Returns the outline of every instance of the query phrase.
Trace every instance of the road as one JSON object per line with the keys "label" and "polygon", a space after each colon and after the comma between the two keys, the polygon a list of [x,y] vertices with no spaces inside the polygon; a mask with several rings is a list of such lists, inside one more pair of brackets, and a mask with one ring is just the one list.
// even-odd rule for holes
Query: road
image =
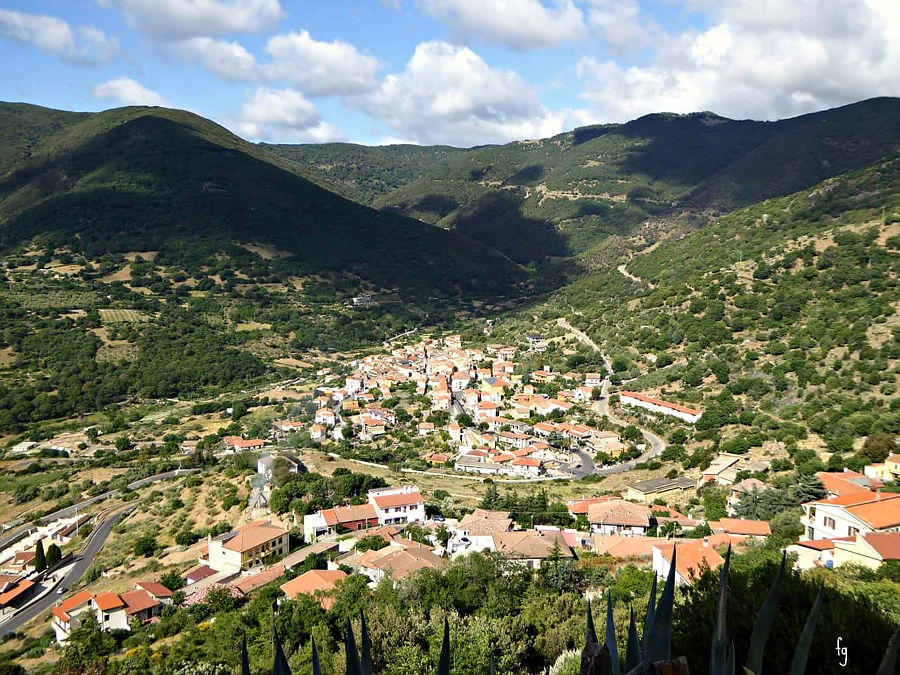
{"label": "road", "polygon": [[[637,463],[645,462],[658,456],[665,448],[665,442],[659,437],[647,429],[640,429],[641,433],[649,447],[644,453],[634,460],[601,468],[595,468],[593,472],[598,475],[607,475],[632,470]],[[622,427],[628,426],[628,423],[614,416],[609,409],[608,403],[610,383],[608,376],[603,381],[601,387],[601,398],[592,405],[593,409],[599,414],[608,418],[612,424]],[[603,353],[599,347],[587,334],[571,325],[565,318],[559,317],[556,324],[572,333],[581,341],[600,353],[608,372],[612,373],[611,361],[609,357]],[[590,474],[574,474],[579,477]],[[582,467],[587,466],[582,460]]]}
{"label": "road", "polygon": [[[133,504],[115,511],[95,528],[88,538],[85,547],[70,570],[54,588],[61,587],[70,589],[79,582],[108,538],[114,526],[125,513],[134,508]],[[62,599],[66,594],[60,595],[54,590],[5,621],[0,623],[0,633],[4,634],[10,631],[16,631],[24,625],[52,607],[57,601]]]}

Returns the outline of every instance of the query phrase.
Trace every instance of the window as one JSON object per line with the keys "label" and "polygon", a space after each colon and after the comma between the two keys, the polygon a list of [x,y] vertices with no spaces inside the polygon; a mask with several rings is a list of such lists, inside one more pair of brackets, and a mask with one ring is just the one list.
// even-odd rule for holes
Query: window
{"label": "window", "polygon": [[848,527],[848,532],[849,536],[854,537],[859,533],[859,529],[851,526],[852,527]]}
{"label": "window", "polygon": [[104,614],[104,621],[109,621],[110,619],[110,614],[106,613],[108,614]]}
{"label": "window", "polygon": [[824,525],[830,529],[834,529],[835,527],[835,521],[833,518],[829,517],[825,517],[824,520]]}

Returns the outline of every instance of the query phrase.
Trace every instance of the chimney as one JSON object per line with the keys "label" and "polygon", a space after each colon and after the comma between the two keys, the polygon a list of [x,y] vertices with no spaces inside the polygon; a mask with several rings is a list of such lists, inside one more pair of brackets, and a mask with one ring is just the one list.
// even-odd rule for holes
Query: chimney
{"label": "chimney", "polygon": [[708,537],[704,537],[703,540],[703,547],[708,549],[709,545]]}

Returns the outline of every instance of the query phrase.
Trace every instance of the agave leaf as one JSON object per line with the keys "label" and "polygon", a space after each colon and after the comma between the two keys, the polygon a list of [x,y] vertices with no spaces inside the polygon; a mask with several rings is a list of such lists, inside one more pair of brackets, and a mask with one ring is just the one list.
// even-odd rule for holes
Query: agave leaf
{"label": "agave leaf", "polygon": [[764,650],[776,618],[777,606],[784,575],[786,562],[786,550],[782,556],[782,560],[775,578],[770,588],[766,598],[756,617],[745,663],[745,667],[756,675],[760,675],[762,671],[762,665]]}
{"label": "agave leaf", "polygon": [[241,675],[251,675],[247,646],[246,634],[244,634],[242,639],[241,656]]}
{"label": "agave leaf", "polygon": [[350,620],[348,618],[345,639],[346,675],[361,675],[362,672],[354,634]]}
{"label": "agave leaf", "polygon": [[613,675],[620,675],[620,666],[618,654],[614,620],[613,619],[613,599],[610,591],[607,595],[607,609],[606,618],[605,645],[609,651]]}
{"label": "agave leaf", "polygon": [[803,675],[806,670],[806,666],[819,613],[823,595],[821,586],[809,616],[797,642],[789,673],[789,675]]}
{"label": "agave leaf", "polygon": [[890,639],[886,650],[876,675],[891,675],[897,672],[897,668],[898,656],[900,656],[900,628],[899,626]]}
{"label": "agave leaf", "polygon": [[592,612],[591,601],[588,599],[587,606],[587,619],[585,635],[585,641],[586,645],[597,643],[597,638]]}
{"label": "agave leaf", "polygon": [[649,635],[649,628],[652,623],[656,605],[657,587],[657,576],[654,574],[651,587],[650,595],[647,608],[644,619],[642,634],[642,639],[641,650],[642,654],[647,648],[647,642]]}
{"label": "agave leaf", "polygon": [[312,649],[312,675],[322,675],[321,667],[317,650],[314,638],[311,639]]}
{"label": "agave leaf", "polygon": [[495,675],[494,660],[493,654],[490,654],[489,665],[489,674],[491,675]]}
{"label": "agave leaf", "polygon": [[671,628],[674,599],[676,562],[677,546],[673,551],[672,560],[665,584],[663,589],[645,640],[645,649],[642,655],[642,663],[646,665],[659,661],[665,661],[670,660],[671,644]]}
{"label": "agave leaf", "polygon": [[437,671],[437,675],[450,675],[450,650],[449,627],[448,619],[445,616],[441,651]]}
{"label": "agave leaf", "polygon": [[734,675],[734,658],[733,643],[728,640],[726,613],[727,603],[727,592],[730,564],[731,547],[729,545],[720,575],[720,588],[717,614],[715,618],[714,632],[711,646],[710,665],[710,675]]}
{"label": "agave leaf", "polygon": [[285,655],[278,635],[277,630],[273,623],[274,647],[274,660],[271,675],[291,675],[291,671],[287,659]]}
{"label": "agave leaf", "polygon": [[369,636],[366,623],[365,616],[361,614],[361,666],[360,670],[362,675],[371,675],[372,671],[371,648]]}
{"label": "agave leaf", "polygon": [[640,644],[638,639],[633,606],[630,610],[630,619],[626,649],[625,666],[625,671],[627,672],[632,670],[640,664]]}

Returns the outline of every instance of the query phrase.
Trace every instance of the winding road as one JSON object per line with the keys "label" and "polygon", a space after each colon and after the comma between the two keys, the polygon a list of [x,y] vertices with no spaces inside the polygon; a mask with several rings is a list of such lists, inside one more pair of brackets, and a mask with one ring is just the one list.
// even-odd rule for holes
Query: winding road
{"label": "winding road", "polygon": [[[609,475],[631,470],[639,463],[645,462],[658,456],[665,448],[665,442],[658,436],[646,429],[640,429],[641,433],[649,447],[644,453],[634,460],[601,468],[596,468],[591,458],[590,465],[595,468],[590,472],[599,475]],[[601,398],[593,404],[592,408],[599,414],[608,418],[612,424],[622,427],[628,426],[628,422],[622,420],[614,416],[609,409],[608,402],[610,382],[608,375],[603,381],[601,387]],[[557,325],[572,333],[582,342],[601,354],[608,373],[612,372],[611,360],[585,332],[571,325],[563,316],[557,319]],[[575,451],[582,460],[582,469],[578,472],[572,471],[576,476],[583,477],[591,474],[582,472],[587,466],[582,456],[589,456],[583,451]]]}
{"label": "winding road", "polygon": [[75,563],[60,581],[53,582],[48,593],[32,603],[5,621],[0,622],[0,631],[4,634],[10,631],[16,631],[24,625],[48,610],[58,601],[62,599],[63,595],[58,594],[55,589],[60,587],[70,589],[79,582],[108,538],[115,524],[129,511],[133,509],[135,505],[128,505],[114,511],[94,529],[88,537],[85,547],[75,559]]}

